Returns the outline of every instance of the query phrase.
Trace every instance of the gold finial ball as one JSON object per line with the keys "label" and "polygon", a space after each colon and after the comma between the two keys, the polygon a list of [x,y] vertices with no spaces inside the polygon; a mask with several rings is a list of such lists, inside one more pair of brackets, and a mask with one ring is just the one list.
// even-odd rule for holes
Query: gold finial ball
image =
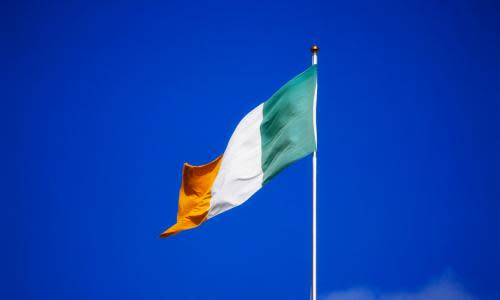
{"label": "gold finial ball", "polygon": [[312,50],[310,51],[314,54],[317,54],[319,51],[319,47],[317,45],[313,45],[310,50]]}

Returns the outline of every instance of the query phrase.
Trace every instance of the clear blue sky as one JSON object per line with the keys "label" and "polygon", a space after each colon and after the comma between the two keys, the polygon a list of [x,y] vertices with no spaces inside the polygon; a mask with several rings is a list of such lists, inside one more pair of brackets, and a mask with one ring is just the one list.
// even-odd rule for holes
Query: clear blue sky
{"label": "clear blue sky", "polygon": [[177,1],[132,2],[84,1],[2,2],[1,90],[2,164],[2,234],[1,299],[244,299],[308,299],[310,282],[311,162],[309,157],[288,168],[243,205],[205,223],[201,227],[164,240],[157,236],[175,221],[182,163],[203,164],[222,153],[236,124],[251,109],[271,96],[280,86],[310,65],[310,44],[319,43],[318,138],[318,288],[322,299],[340,299],[339,292],[361,288],[377,295],[419,292],[443,278],[474,299],[500,299],[500,118],[500,6],[494,1],[274,1]]}

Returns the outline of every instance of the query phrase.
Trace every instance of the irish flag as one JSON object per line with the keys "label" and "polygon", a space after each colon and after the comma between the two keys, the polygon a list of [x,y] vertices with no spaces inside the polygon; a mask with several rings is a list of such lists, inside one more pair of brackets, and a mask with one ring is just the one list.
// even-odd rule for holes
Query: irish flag
{"label": "irish flag", "polygon": [[316,150],[315,104],[317,85],[317,65],[313,65],[284,85],[265,102],[257,106],[242,119],[235,129],[223,154],[208,164],[196,166],[185,163],[183,167],[183,175],[179,196],[177,223],[172,226],[162,233],[160,237],[168,237],[181,231],[193,228],[198,226],[207,220],[234,207],[241,205],[279,173],[292,163],[310,154]]}

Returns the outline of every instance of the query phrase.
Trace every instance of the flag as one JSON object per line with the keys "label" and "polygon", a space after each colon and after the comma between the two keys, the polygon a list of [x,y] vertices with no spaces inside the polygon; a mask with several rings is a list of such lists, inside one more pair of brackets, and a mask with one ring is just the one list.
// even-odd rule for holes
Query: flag
{"label": "flag", "polygon": [[243,203],[281,171],[294,162],[310,154],[316,150],[315,106],[315,97],[317,86],[317,65],[313,65],[284,85],[265,102],[259,105],[250,112],[240,121],[232,135],[224,153],[208,164],[197,166],[193,166],[185,163],[183,167],[182,182],[179,194],[179,202],[177,218],[177,223],[166,230],[159,236],[167,237],[182,231],[196,227],[205,221]]}

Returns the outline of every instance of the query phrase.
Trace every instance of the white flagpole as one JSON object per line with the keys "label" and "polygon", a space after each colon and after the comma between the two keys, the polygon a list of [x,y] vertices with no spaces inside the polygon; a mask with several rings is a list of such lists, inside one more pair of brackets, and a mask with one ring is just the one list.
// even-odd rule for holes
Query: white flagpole
{"label": "white flagpole", "polygon": [[[317,170],[317,156],[316,151],[313,152],[312,163],[313,178],[312,195],[312,289],[311,287],[312,300],[317,300],[317,257],[316,255],[317,245],[316,241],[317,233],[316,227],[317,223],[317,211],[316,213],[317,205],[316,194]],[[317,145],[316,113],[317,95],[317,81],[314,96],[313,119],[315,140]],[[316,44],[311,47],[312,57],[312,64],[315,65],[317,64],[317,57],[319,48]]]}

